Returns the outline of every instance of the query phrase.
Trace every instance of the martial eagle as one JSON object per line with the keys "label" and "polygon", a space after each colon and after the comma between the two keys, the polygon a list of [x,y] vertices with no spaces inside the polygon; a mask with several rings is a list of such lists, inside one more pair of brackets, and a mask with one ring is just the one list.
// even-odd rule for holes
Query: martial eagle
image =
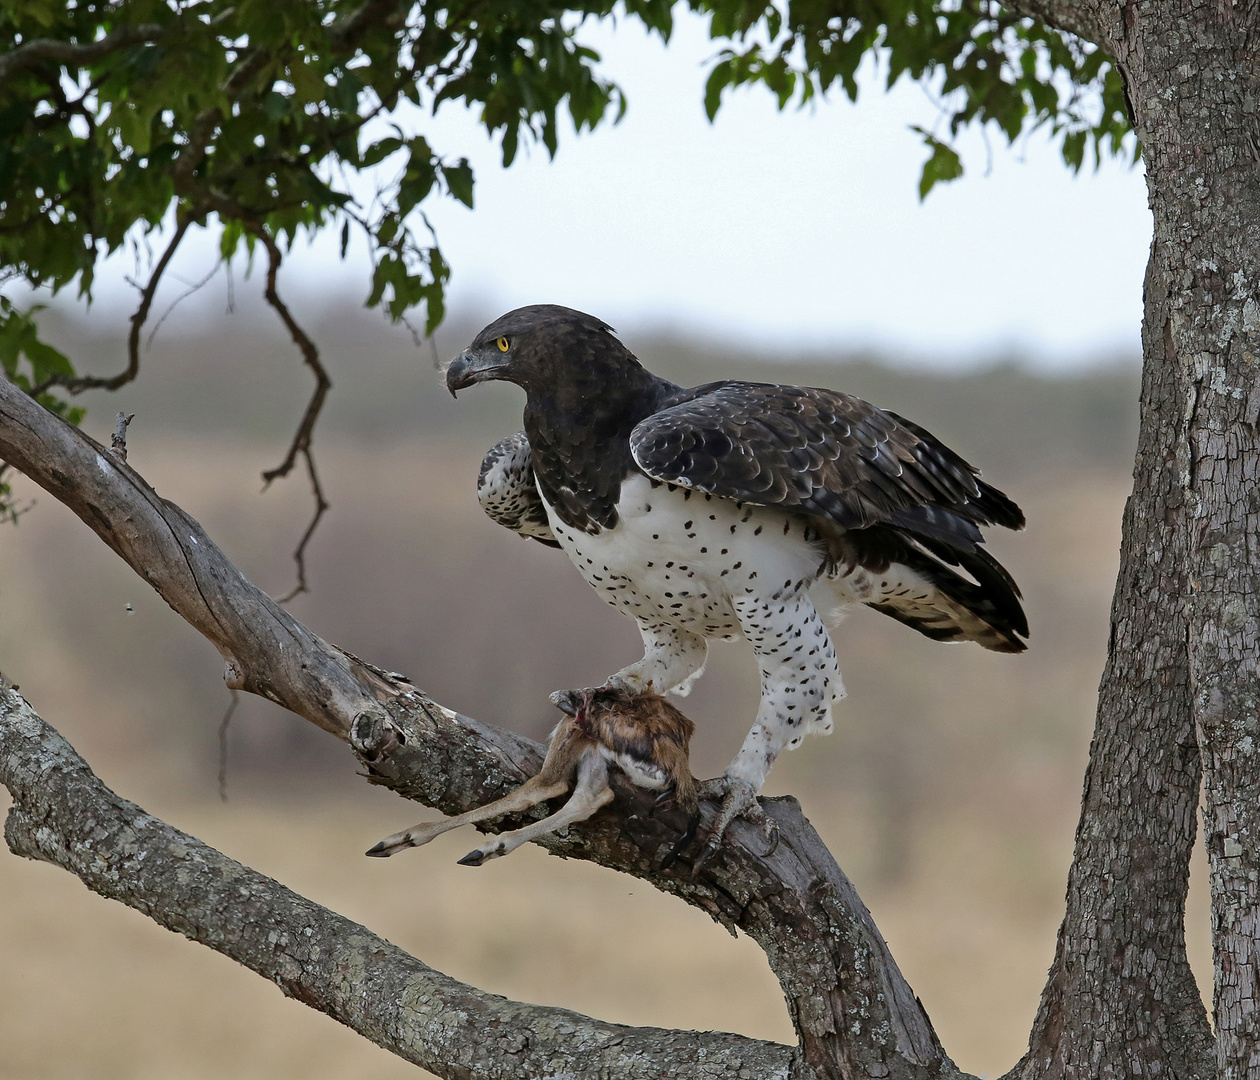
{"label": "martial eagle", "polygon": [[1025,516],[1011,499],[979,478],[978,471],[921,427],[855,397],[827,389],[725,380],[685,389],[648,372],[602,320],[568,308],[539,304],[514,310],[487,326],[449,366],[445,379],[451,392],[488,380],[510,381],[525,390],[524,430],[501,441],[485,456],[478,482],[479,501],[491,518],[522,535],[562,549],[604,599],[637,622],[644,641],[644,658],[609,677],[607,685],[634,692],[685,693],[704,668],[708,638],[749,640],[760,664],[761,700],[755,723],[723,777],[707,782],[702,793],[723,798],[711,844],[738,813],[759,818],[756,798],[776,757],[811,733],[832,731],[831,705],[845,694],[828,628],[855,605],[866,605],[940,641],[973,641],[992,651],[1021,652],[1028,629],[1015,581],[983,545],[982,525],[1022,529]]}

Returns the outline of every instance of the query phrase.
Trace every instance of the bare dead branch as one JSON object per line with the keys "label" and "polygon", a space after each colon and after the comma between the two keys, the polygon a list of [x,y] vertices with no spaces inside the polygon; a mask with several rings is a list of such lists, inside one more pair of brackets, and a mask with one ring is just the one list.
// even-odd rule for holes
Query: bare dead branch
{"label": "bare dead branch", "polygon": [[297,322],[277,292],[276,279],[283,258],[275,239],[264,226],[256,226],[254,233],[266,247],[269,259],[265,296],[268,302],[279,315],[316,379],[316,386],[284,459],[279,465],[262,473],[265,486],[291,472],[299,454],[305,459],[315,504],[315,511],[294,553],[298,577],[297,584],[280,602],[286,602],[307,589],[305,566],[306,548],[328,506],[316,470],[312,448],[313,431],[332,383],[320,359],[316,345]]}
{"label": "bare dead branch", "polygon": [[219,758],[218,773],[218,789],[221,802],[228,803],[227,788],[228,760],[228,732],[232,718],[238,706],[240,698],[239,690],[230,689],[230,701],[218,727]]}
{"label": "bare dead branch", "polygon": [[84,376],[55,376],[36,386],[31,392],[37,395],[55,384],[75,394],[92,389],[116,390],[135,379],[139,372],[141,331],[149,315],[153,300],[162,277],[184,237],[193,218],[193,214],[177,214],[176,230],[141,292],[141,302],[131,317],[128,341],[128,365],[122,372],[110,377]]}
{"label": "bare dead branch", "polygon": [[88,43],[77,43],[51,39],[38,39],[24,43],[6,54],[0,56],[0,84],[13,72],[48,62],[77,66],[93,63],[118,50],[132,45],[154,42],[165,36],[173,28],[156,24],[142,24],[132,27],[120,27],[99,40]]}
{"label": "bare dead branch", "polygon": [[[93,441],[13,387],[0,381],[0,454],[75,512],[223,654],[229,686],[264,695],[348,741],[373,780],[452,815],[499,798],[539,769],[543,750],[537,743],[442,708],[411,684],[327,644],[249,583],[184,511],[157,496],[129,465],[111,460]],[[682,812],[650,813],[647,794],[619,781],[617,801],[583,825],[541,842],[552,853],[589,860],[638,877],[697,906],[733,931],[741,929],[761,944],[780,982],[800,1041],[800,1075],[830,1078],[864,1076],[909,1080],[959,1076],[863,904],[793,799],[767,800],[766,809],[780,829],[781,842],[770,857],[763,856],[760,832],[737,821],[722,848],[694,878],[684,858],[665,871],[658,864],[686,824]],[[520,824],[506,818],[497,827]]]}
{"label": "bare dead branch", "polygon": [[472,1080],[518,1076],[626,1077],[653,1080],[684,1075],[705,1080],[788,1078],[793,1055],[789,1047],[724,1033],[700,1033],[613,1025],[564,1010],[514,1002],[480,991],[436,971],[357,924],[309,900],[151,816],[105,787],[67,742],[0,680],[0,778],[15,800],[5,825],[5,838],[13,853],[65,867],[98,894],[135,908],[163,926],[226,955],[277,984],[285,994],[336,1019],[387,1050],[442,1077]]}

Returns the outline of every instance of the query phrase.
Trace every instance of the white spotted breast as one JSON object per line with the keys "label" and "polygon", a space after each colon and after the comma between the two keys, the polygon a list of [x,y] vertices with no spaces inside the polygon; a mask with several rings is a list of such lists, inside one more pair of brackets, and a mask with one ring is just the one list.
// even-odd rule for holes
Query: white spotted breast
{"label": "white spotted breast", "polygon": [[733,638],[742,636],[731,600],[741,596],[775,597],[811,586],[817,577],[825,557],[822,541],[804,519],[773,508],[747,504],[652,481],[634,472],[623,483],[617,507],[618,525],[591,534],[566,526],[548,505],[547,510],[551,532],[587,580],[608,603],[641,622],[662,622],[710,637]]}

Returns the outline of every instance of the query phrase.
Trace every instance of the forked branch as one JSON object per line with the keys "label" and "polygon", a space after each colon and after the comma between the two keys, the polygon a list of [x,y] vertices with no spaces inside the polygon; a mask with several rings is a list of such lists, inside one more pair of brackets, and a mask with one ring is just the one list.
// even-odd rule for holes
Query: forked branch
{"label": "forked branch", "polygon": [[139,373],[141,333],[150,313],[156,292],[167,269],[193,220],[194,214],[177,213],[176,229],[141,291],[140,303],[131,317],[128,339],[128,364],[124,370],[113,376],[56,376],[36,387],[33,392],[37,394],[53,385],[58,385],[76,394],[93,389],[116,390],[134,380]]}
{"label": "forked branch", "polygon": [[277,292],[277,278],[282,256],[275,239],[265,227],[260,225],[253,232],[267,249],[269,259],[265,295],[267,301],[278,314],[315,378],[316,385],[285,457],[279,465],[263,473],[264,484],[269,485],[273,480],[289,475],[299,455],[305,460],[315,506],[314,513],[294,552],[298,583],[279,602],[284,603],[307,590],[305,555],[307,546],[322,517],[329,507],[320,482],[313,455],[312,442],[314,428],[332,384],[314,342],[296,320]]}
{"label": "forked branch", "polygon": [[[452,815],[497,799],[538,771],[542,757],[538,743],[445,710],[401,677],[389,675],[321,640],[246,580],[188,515],[156,495],[136,472],[11,385],[0,380],[0,459],[9,461],[80,516],[179,613],[218,647],[226,660],[228,685],[264,695],[348,741],[375,781]],[[695,877],[682,859],[668,870],[659,869],[660,857],[685,825],[684,814],[649,814],[647,794],[619,783],[617,800],[587,823],[541,841],[551,851],[632,874],[697,906],[734,931],[741,928],[763,947],[783,990],[800,1043],[791,1074],[825,1079],[861,1076],[914,1080],[959,1076],[859,897],[792,799],[767,800],[767,811],[779,827],[781,840],[775,853],[763,858],[760,833],[738,822],[720,851]]]}

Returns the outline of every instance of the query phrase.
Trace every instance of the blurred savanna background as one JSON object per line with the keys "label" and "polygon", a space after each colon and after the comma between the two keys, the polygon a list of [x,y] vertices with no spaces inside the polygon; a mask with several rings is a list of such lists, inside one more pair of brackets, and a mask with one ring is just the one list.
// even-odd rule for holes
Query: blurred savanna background
{"label": "blurred savanna background", "polygon": [[[628,95],[626,120],[579,139],[566,129],[555,162],[536,145],[503,171],[497,146],[454,101],[414,122],[439,154],[468,158],[477,177],[475,210],[435,197],[423,205],[452,269],[448,320],[423,344],[358,305],[368,290],[369,256],[352,243],[344,266],[334,237],[287,252],[280,288],[317,344],[336,384],[316,433],[316,455],[331,508],[308,549],[309,591],[290,606],[317,633],[380,666],[405,673],[446,706],[543,739],[555,720],[550,690],[596,683],[641,654],[635,627],[602,603],[558,553],[505,532],[480,514],[473,487],[484,450],[520,425],[520,393],[499,383],[448,398],[435,371],[486,321],[525,302],[567,303],[607,319],[652,370],[684,384],[729,377],[834,386],[894,410],[933,430],[1025,508],[1027,531],[992,535],[992,548],[1022,585],[1032,631],[1029,652],[1015,657],[932,643],[875,612],[857,612],[836,634],[848,694],[832,737],[813,739],[776,765],[766,793],[794,793],[863,897],[956,1063],[980,1076],[999,1076],[1024,1050],[1059,924],[1102,661],[1137,424],[1140,287],[1151,227],[1140,172],[1114,163],[1072,180],[1044,132],[995,151],[978,132],[958,139],[969,176],[917,200],[925,131],[939,124],[939,102],[904,82],[885,95],[878,63],[862,66],[860,106],[839,97],[780,113],[764,90],[731,91],[712,126],[701,102],[714,46],[701,19],[681,13],[668,48],[626,20],[584,24],[583,36]],[[791,1041],[783,1000],[758,947],[639,882],[530,848],[476,870],[455,865],[476,834],[461,831],[388,861],[363,858],[370,844],[432,813],[363,782],[343,745],[265,702],[243,696],[226,732],[226,799],[220,799],[220,726],[229,702],[219,657],[69,512],[19,479],[20,521],[0,526],[0,669],[115,789],[147,810],[368,927],[441,970],[489,991],[633,1024],[722,1029]],[[320,1080],[417,1076],[417,1071],[227,960],[91,893],[65,872],[0,852],[0,1080]],[[263,492],[259,474],[282,458],[312,386],[308,371],[241,264],[164,317],[170,304],[215,266],[217,236],[194,229],[158,293],[138,381],[114,395],[87,395],[86,431],[107,444],[117,410],[133,413],[128,460],[165,496],[189,511],[253,581],[277,597],[294,586],[292,552],[312,510],[301,469]],[[47,336],[86,373],[122,369],[127,317],[165,239],[154,234],[100,268],[91,309],[61,298],[40,317]],[[712,777],[729,762],[757,709],[757,668],[746,645],[718,644],[686,710],[697,724],[692,770]],[[1198,866],[1188,919],[1192,964],[1209,975],[1206,905]]]}
{"label": "blurred savanna background", "polygon": [[[1120,359],[1065,375],[1039,374],[1013,360],[961,373],[913,369],[878,356],[716,351],[658,334],[626,332],[627,344],[657,372],[686,384],[729,375],[839,387],[918,420],[968,457],[1027,510],[1026,532],[993,536],[992,547],[1022,585],[1033,630],[1028,654],[1015,657],[932,643],[874,612],[857,612],[836,635],[849,694],[833,736],[811,740],[776,766],[767,793],[794,793],[864,898],[958,1064],[994,1076],[1019,1057],[1053,949],[1101,665],[1136,423],[1137,365]],[[757,947],[638,882],[528,849],[478,870],[455,866],[475,834],[460,832],[386,862],[362,857],[368,845],[431,812],[364,783],[340,743],[265,702],[244,696],[226,732],[226,803],[219,795],[219,724],[229,700],[217,655],[68,511],[27,485],[30,510],[0,532],[0,667],[116,790],[168,821],[376,931],[439,969],[490,991],[629,1023],[723,1029],[790,1041],[782,999]],[[634,626],[601,603],[558,553],[505,532],[480,514],[473,485],[483,450],[519,424],[519,392],[498,383],[449,399],[434,368],[495,311],[459,313],[422,348],[372,314],[330,302],[308,316],[337,386],[318,432],[317,457],[332,507],[309,548],[310,593],[291,602],[294,613],[325,637],[382,666],[404,672],[447,706],[543,739],[555,717],[545,697],[552,688],[592,684],[639,654]],[[222,958],[90,893],[66,872],[5,855],[0,870],[0,1077],[403,1077],[416,1071]],[[309,388],[296,352],[266,311],[245,303],[216,323],[168,324],[145,357],[146,377],[119,394],[90,399],[86,430],[106,443],[117,408],[133,413],[128,459],[163,494],[191,512],[253,581],[277,596],[294,584],[291,553],[311,507],[299,474],[262,492],[258,474],[280,458]],[[686,709],[698,725],[692,767],[701,777],[719,773],[744,735],[757,704],[756,666],[746,645],[718,644]],[[95,335],[92,322],[49,311],[48,336],[89,370],[108,370],[119,358],[118,337]],[[1206,971],[1206,917],[1201,896],[1191,906],[1193,961]]]}

